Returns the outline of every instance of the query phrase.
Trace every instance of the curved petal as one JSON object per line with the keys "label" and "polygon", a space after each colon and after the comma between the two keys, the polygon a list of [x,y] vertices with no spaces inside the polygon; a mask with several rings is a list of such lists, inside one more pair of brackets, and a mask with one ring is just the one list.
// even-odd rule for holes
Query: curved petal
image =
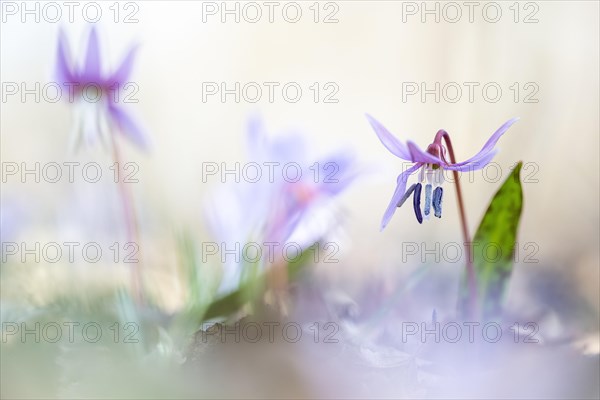
{"label": "curved petal", "polygon": [[64,31],[61,29],[59,32],[57,54],[55,77],[60,85],[63,85],[68,82],[75,82],[74,72],[72,69],[71,58],[69,48]]}
{"label": "curved petal", "polygon": [[483,147],[480,153],[485,152],[491,151],[497,142],[500,138],[513,124],[520,119],[516,117],[507,121],[491,136]]}
{"label": "curved petal", "polygon": [[384,146],[393,154],[403,159],[408,161],[412,161],[408,150],[405,144],[400,141],[393,135],[380,123],[374,118],[368,114],[365,115],[378,137]]}
{"label": "curved petal", "polygon": [[386,226],[389,222],[396,210],[397,206],[399,202],[402,198],[404,194],[406,189],[406,185],[409,177],[420,168],[424,164],[418,163],[413,166],[400,174],[397,179],[397,186],[390,202],[386,210],[382,219],[380,230],[382,231]]}
{"label": "curved petal", "polygon": [[127,80],[130,76],[138,46],[132,46],[129,50],[121,62],[118,68],[112,75],[110,79],[111,84],[116,83],[123,85]]}
{"label": "curved petal", "polygon": [[421,150],[416,144],[411,141],[408,141],[407,144],[411,157],[411,161],[421,163],[428,163],[432,164],[445,165],[445,164],[441,159]]}
{"label": "curved petal", "polygon": [[146,150],[149,146],[149,141],[145,132],[132,115],[129,114],[126,110],[119,106],[111,105],[109,111],[120,132],[141,148]]}
{"label": "curved petal", "polygon": [[472,161],[455,164],[445,165],[443,168],[445,169],[462,172],[473,171],[481,169],[485,167],[493,158],[497,154],[497,150],[493,150],[483,154],[478,154],[479,157],[473,157]]}
{"label": "curved petal", "polygon": [[88,40],[86,53],[83,70],[81,72],[82,77],[89,82],[101,84],[100,52],[98,36],[96,28],[93,26],[90,32]]}
{"label": "curved petal", "polygon": [[[503,134],[516,122],[520,119],[517,117],[511,119],[506,122],[495,132],[492,135],[477,154],[470,158],[465,161],[458,163],[452,165],[456,166],[460,166],[475,163],[482,164],[484,165],[476,169],[483,168],[492,158],[488,159],[488,155],[493,149],[495,145]],[[485,164],[482,163],[486,160]]]}

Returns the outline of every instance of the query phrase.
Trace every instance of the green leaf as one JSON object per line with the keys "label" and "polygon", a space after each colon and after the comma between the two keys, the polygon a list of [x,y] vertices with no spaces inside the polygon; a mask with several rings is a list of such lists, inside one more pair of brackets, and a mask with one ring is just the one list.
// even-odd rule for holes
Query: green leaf
{"label": "green leaf", "polygon": [[310,263],[311,256],[315,254],[316,249],[319,245],[319,243],[316,243],[311,246],[300,253],[299,256],[293,259],[288,262],[288,276],[291,281],[297,277],[303,270],[306,265]]}
{"label": "green leaf", "polygon": [[177,237],[179,264],[180,264],[184,281],[187,286],[186,308],[193,314],[203,313],[214,299],[218,284],[218,276],[213,269],[198,259],[198,251],[192,234],[188,230],[183,230]]}
{"label": "green leaf", "polygon": [[[267,279],[264,273],[256,277],[245,280],[237,290],[212,302],[204,314],[202,319],[205,321],[220,317],[226,317],[236,312],[248,303],[257,300],[264,291],[264,283]],[[290,260],[287,265],[288,271],[288,278],[291,280],[295,279],[298,275],[309,262],[311,257],[315,251],[315,247],[319,245],[317,243],[312,246],[302,251],[300,255],[294,259]]]}
{"label": "green leaf", "polygon": [[[520,172],[523,162],[519,162],[493,198],[477,230],[472,242],[473,264],[476,273],[478,311],[484,320],[498,319],[501,315],[504,296],[512,271],[516,238],[522,210],[523,196],[520,178]],[[463,315],[467,315],[465,311],[468,306],[468,283],[465,271],[462,281],[460,293],[461,297],[460,306]]]}
{"label": "green leaf", "polygon": [[212,302],[206,311],[203,316],[203,320],[208,320],[220,317],[225,317],[234,313],[240,309],[247,303],[253,300],[254,296],[253,295],[254,291],[251,289],[252,283],[247,282],[239,288],[239,289]]}

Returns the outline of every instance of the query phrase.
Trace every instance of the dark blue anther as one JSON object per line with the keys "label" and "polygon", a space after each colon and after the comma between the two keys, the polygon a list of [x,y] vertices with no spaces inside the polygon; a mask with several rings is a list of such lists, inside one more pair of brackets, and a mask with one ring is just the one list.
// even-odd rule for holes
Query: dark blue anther
{"label": "dark blue anther", "polygon": [[431,184],[427,184],[425,187],[425,198],[424,213],[427,217],[430,213],[431,204],[432,186]]}
{"label": "dark blue anther", "polygon": [[423,219],[421,212],[421,197],[422,185],[421,183],[417,183],[414,190],[413,204],[415,213],[417,219],[420,224],[422,223]]}
{"label": "dark blue anther", "polygon": [[432,203],[434,210],[434,214],[436,217],[441,218],[442,210],[442,199],[443,191],[442,187],[438,187],[434,190]]}
{"label": "dark blue anther", "polygon": [[407,189],[403,196],[399,201],[397,204],[397,206],[398,208],[402,206],[407,199],[408,199],[415,189],[416,185],[417,184],[413,184]]}

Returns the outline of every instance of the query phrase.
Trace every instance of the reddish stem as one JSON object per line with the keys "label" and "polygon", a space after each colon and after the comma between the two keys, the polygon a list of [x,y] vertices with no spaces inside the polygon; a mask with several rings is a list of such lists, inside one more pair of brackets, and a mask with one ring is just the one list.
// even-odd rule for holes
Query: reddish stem
{"label": "reddish stem", "polygon": [[[116,138],[113,135],[112,140],[113,156],[118,171],[117,175],[119,192],[125,221],[126,228],[127,242],[132,243],[139,248],[139,237],[137,220],[131,192],[123,180],[123,166]],[[142,289],[141,274],[141,255],[139,260],[131,265],[131,288],[135,302],[139,305],[143,304],[144,298]]]}
{"label": "reddish stem", "polygon": [[[453,171],[453,176],[456,187],[457,202],[458,204],[465,249],[467,256],[466,266],[469,292],[469,299],[468,308],[466,315],[471,317],[475,315],[477,304],[477,290],[476,277],[473,263],[471,238],[469,233],[464,204],[463,200],[458,171]],[[452,144],[448,133],[441,129],[436,136],[436,142],[443,137],[448,150],[451,163],[455,165],[456,161]]]}

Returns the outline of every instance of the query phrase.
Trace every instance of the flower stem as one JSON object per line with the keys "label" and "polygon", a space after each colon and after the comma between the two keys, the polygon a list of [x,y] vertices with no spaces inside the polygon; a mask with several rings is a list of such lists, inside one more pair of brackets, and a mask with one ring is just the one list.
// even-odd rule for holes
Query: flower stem
{"label": "flower stem", "polygon": [[[472,245],[467,223],[465,209],[462,194],[458,171],[453,171],[453,176],[456,187],[457,200],[462,228],[465,250],[467,255],[466,266],[469,294],[468,309],[465,316],[472,317],[476,315],[477,299],[477,288],[475,272],[473,264],[472,249]],[[442,135],[449,153],[451,163],[455,165],[456,161],[451,141],[448,133],[444,131]]]}
{"label": "flower stem", "polygon": [[[116,164],[118,185],[120,199],[123,211],[126,228],[127,242],[134,244],[139,250],[139,237],[137,220],[131,192],[127,186],[123,178],[123,165],[116,138],[111,134],[112,143],[113,157]],[[142,305],[144,301],[141,276],[141,255],[139,255],[140,258],[131,264],[131,289],[134,300],[138,305]]]}

